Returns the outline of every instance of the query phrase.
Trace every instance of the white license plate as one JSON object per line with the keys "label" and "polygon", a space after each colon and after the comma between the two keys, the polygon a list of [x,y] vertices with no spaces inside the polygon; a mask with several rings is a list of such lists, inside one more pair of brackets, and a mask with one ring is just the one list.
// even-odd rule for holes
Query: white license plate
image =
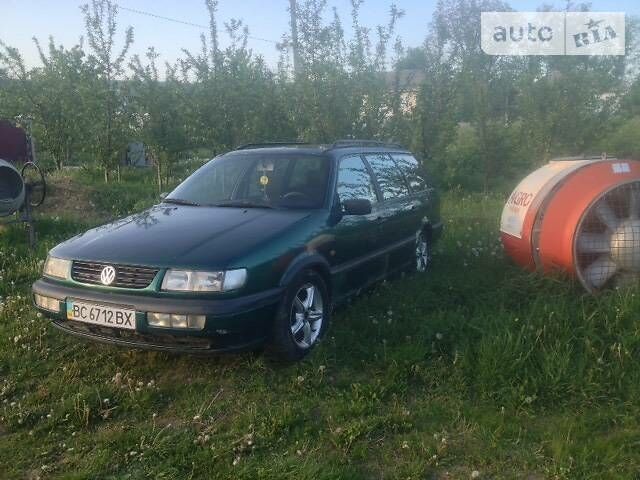
{"label": "white license plate", "polygon": [[104,305],[87,303],[71,299],[68,299],[66,303],[67,311],[67,319],[109,327],[134,330],[136,321],[135,314],[135,310]]}

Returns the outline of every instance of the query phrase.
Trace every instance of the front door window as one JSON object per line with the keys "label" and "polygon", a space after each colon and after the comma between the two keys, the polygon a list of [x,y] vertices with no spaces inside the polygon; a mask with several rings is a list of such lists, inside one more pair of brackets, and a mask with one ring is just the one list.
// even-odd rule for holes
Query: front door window
{"label": "front door window", "polygon": [[373,203],[377,202],[375,191],[370,174],[360,156],[350,156],[341,160],[338,174],[337,189],[338,198],[342,201],[352,199],[365,199],[369,200]]}

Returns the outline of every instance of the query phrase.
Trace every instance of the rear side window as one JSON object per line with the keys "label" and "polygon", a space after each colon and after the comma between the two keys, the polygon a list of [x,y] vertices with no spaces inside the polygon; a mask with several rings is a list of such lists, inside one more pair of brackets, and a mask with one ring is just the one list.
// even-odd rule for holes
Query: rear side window
{"label": "rear side window", "polygon": [[377,178],[384,200],[388,200],[403,197],[408,195],[409,191],[402,174],[399,168],[388,154],[367,154],[365,157]]}
{"label": "rear side window", "polygon": [[418,161],[411,155],[397,153],[399,154],[392,154],[393,159],[394,159],[407,180],[412,191],[422,191],[426,190],[428,186]]}
{"label": "rear side window", "polygon": [[376,202],[376,196],[371,177],[362,159],[358,156],[351,156],[341,159],[340,164],[337,182],[337,193],[340,201],[352,199],[366,199],[374,203]]}

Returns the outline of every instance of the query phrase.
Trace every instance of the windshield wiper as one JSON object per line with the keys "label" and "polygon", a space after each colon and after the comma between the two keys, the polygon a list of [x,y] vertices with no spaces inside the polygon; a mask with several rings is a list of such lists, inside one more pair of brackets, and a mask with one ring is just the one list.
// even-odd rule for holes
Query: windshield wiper
{"label": "windshield wiper", "polygon": [[245,201],[226,201],[228,202],[217,203],[212,206],[219,207],[252,208],[259,208],[274,209],[275,207],[271,205],[264,203],[257,203]]}
{"label": "windshield wiper", "polygon": [[197,206],[201,205],[197,203],[192,201],[176,198],[166,198],[161,202],[179,205]]}

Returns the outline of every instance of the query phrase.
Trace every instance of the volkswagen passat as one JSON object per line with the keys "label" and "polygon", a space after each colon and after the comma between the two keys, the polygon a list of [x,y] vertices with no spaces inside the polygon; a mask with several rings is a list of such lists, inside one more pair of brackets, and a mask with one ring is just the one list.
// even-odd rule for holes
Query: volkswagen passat
{"label": "volkswagen passat", "polygon": [[323,335],[330,322],[332,306],[395,271],[412,267],[422,273],[429,267],[431,248],[441,229],[438,197],[413,155],[399,146],[367,141],[340,141],[332,145],[278,144],[249,145],[220,156],[201,167],[157,205],[145,211],[83,233],[53,248],[45,262],[43,278],[33,284],[34,303],[59,329],[83,337],[126,346],[189,352],[212,352],[259,348],[265,343],[269,354],[290,362],[304,357]]}

